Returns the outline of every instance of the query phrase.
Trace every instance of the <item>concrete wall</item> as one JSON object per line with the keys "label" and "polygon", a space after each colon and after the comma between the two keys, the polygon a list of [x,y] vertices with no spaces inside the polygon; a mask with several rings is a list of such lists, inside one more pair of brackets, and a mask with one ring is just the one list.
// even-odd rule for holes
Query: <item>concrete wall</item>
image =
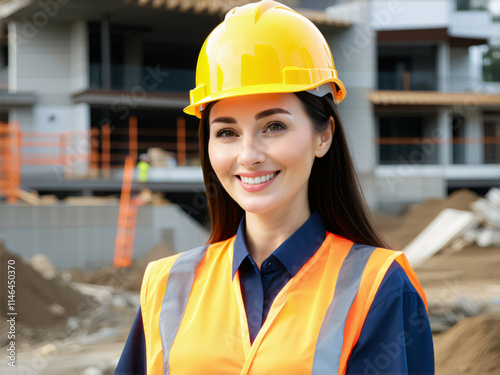
{"label": "concrete wall", "polygon": [[[465,137],[473,139],[482,139],[484,135],[484,124],[482,111],[476,110],[469,113],[465,120]],[[472,142],[465,145],[465,160],[466,164],[480,164],[484,163],[484,144]]]}
{"label": "concrete wall", "polygon": [[374,207],[376,199],[374,187],[373,174],[376,163],[376,150],[374,142],[375,132],[375,122],[372,103],[368,101],[367,95],[376,88],[376,33],[367,21],[369,16],[368,6],[365,2],[359,14],[360,22],[347,29],[342,29],[335,33],[324,33],[332,51],[339,77],[346,87],[347,96],[339,105],[339,110],[357,170],[362,180],[362,186],[369,206]]}
{"label": "concrete wall", "polygon": [[70,50],[70,74],[71,78],[70,85],[70,93],[76,93],[84,90],[88,87],[89,77],[89,46],[87,21],[83,20],[74,23],[70,25],[70,43],[71,41]]}
{"label": "concrete wall", "polygon": [[471,78],[470,66],[469,61],[469,48],[450,48],[450,76],[449,74],[450,85],[449,90],[453,92],[465,92],[470,90],[472,85]]}
{"label": "concrete wall", "polygon": [[[71,28],[69,24],[52,21],[45,26],[38,28],[36,33],[31,38],[17,42],[17,70],[16,75],[18,91],[34,91],[40,95],[39,104],[44,106],[57,105],[72,105],[69,96],[70,91],[71,65],[70,57],[71,43]],[[16,22],[16,28],[23,28],[22,22]]]}
{"label": "concrete wall", "polygon": [[[1,205],[0,210],[0,238],[9,250],[16,253],[27,259],[38,253],[47,255],[53,264],[60,268],[79,267],[77,268],[95,269],[112,263],[118,218],[118,205],[89,207],[90,206],[69,206],[60,204],[51,206],[17,206]],[[142,257],[160,242],[166,242],[178,253],[204,244],[208,238],[208,233],[192,218],[176,205],[166,206],[144,206],[138,208],[137,223],[134,246],[134,258]]]}
{"label": "concrete wall", "polygon": [[440,42],[438,45],[437,54],[437,66],[436,64],[437,72],[438,85],[437,87],[438,91],[446,92],[450,91],[451,83],[450,78],[451,64],[450,47],[448,43],[444,42]]}
{"label": "concrete wall", "polygon": [[475,38],[488,38],[493,35],[495,27],[492,21],[492,15],[487,11],[456,11],[456,7],[455,0],[372,0],[372,17],[371,21],[378,30],[421,29],[448,28],[449,34],[456,37]]}
{"label": "concrete wall", "polygon": [[378,19],[377,26],[378,30],[416,29],[435,28],[446,28],[450,21],[451,6],[454,0],[372,0],[372,23]]}
{"label": "concrete wall", "polygon": [[[33,26],[31,30],[25,20],[9,21],[9,90],[16,92],[32,92],[38,96],[37,103],[32,107],[12,107],[9,112],[9,119],[20,122],[21,130],[27,132],[66,132],[71,130],[86,131],[90,126],[90,107],[86,104],[73,104],[71,95],[88,87],[88,34],[86,21],[80,21],[71,24],[52,20],[42,27]],[[89,138],[80,134],[67,145],[66,153],[81,156],[89,152]],[[33,166],[25,165],[22,173],[53,173],[63,167],[45,166]],[[55,154],[60,150],[56,148],[24,148],[22,152]],[[88,163],[81,161],[74,165],[73,174],[85,174],[88,168]]]}
{"label": "concrete wall", "polygon": [[450,16],[449,34],[455,37],[484,38],[488,38],[493,35],[494,27],[492,20],[492,15],[487,11],[453,11]]}
{"label": "concrete wall", "polygon": [[446,196],[447,192],[447,185],[445,180],[439,174],[439,169],[435,170],[430,170],[427,176],[423,177],[414,173],[415,167],[411,165],[402,165],[395,167],[379,167],[377,173],[376,185],[378,200],[376,209],[383,212],[398,214],[402,213],[404,209],[410,205],[419,203],[431,197],[442,198]]}
{"label": "concrete wall", "polygon": [[[12,62],[15,67],[10,75],[9,79],[16,91],[26,91],[33,92],[38,95],[38,102],[33,108],[32,122],[21,121],[21,129],[27,131],[61,132],[71,130],[88,130],[89,109],[85,106],[75,107],[71,99],[71,94],[84,89],[88,86],[88,51],[87,28],[86,22],[82,21],[72,24],[52,21],[43,27],[38,28],[31,38],[17,39],[13,53]],[[15,35],[26,26],[21,21],[12,21],[9,26],[14,32],[13,40],[16,40]]]}

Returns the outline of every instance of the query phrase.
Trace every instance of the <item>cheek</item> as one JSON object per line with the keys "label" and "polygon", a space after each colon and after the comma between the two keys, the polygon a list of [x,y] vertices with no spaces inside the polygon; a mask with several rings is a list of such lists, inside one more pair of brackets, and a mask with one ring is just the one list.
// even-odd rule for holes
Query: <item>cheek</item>
{"label": "cheek", "polygon": [[211,142],[209,142],[208,153],[210,162],[213,169],[219,178],[220,179],[225,174],[229,171],[230,165],[230,159],[228,156],[228,152],[221,147],[214,146]]}
{"label": "cheek", "polygon": [[[285,142],[278,147],[275,148],[275,156],[290,168],[296,167],[299,168],[305,168],[310,169],[314,160],[314,152],[311,146],[312,142],[306,141],[307,136],[305,133],[304,137],[296,137]],[[303,171],[309,173],[311,170]]]}

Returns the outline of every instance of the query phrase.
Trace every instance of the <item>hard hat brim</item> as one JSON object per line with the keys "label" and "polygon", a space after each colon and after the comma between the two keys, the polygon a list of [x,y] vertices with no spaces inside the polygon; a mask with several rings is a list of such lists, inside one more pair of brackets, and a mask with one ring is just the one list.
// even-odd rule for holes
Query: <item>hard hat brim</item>
{"label": "hard hat brim", "polygon": [[[235,88],[223,91],[219,91],[213,94],[206,96],[201,100],[184,108],[183,110],[186,114],[195,116],[201,119],[201,112],[207,103],[227,98],[240,96],[270,93],[290,93],[310,90],[327,83],[331,81],[334,85],[335,99],[339,103],[346,97],[346,90],[343,84],[340,80],[335,78],[320,81],[310,86],[305,86],[302,84],[298,84],[294,85],[290,84],[285,85],[281,83],[249,86]],[[193,91],[204,88],[198,87],[190,92],[191,96],[193,96]]]}

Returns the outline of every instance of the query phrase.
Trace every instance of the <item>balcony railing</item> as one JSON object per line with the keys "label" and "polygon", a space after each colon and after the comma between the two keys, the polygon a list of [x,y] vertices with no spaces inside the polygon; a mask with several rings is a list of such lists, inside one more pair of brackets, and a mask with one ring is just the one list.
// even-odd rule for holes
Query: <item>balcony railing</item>
{"label": "balcony railing", "polygon": [[378,85],[380,90],[425,90],[434,91],[438,89],[436,77],[435,73],[431,71],[405,71],[401,72],[383,71],[378,71]]}
{"label": "balcony railing", "polygon": [[481,164],[500,164],[500,137],[492,136],[486,136],[481,138],[457,137],[446,139],[431,137],[383,137],[375,139],[375,142],[378,146],[378,161],[379,165],[397,165],[401,164],[424,165],[436,165],[442,162],[439,160],[440,150],[443,147],[451,148],[452,155],[451,164],[468,164],[466,158],[466,153],[473,154],[475,160],[481,160]]}
{"label": "balcony railing", "polygon": [[89,82],[91,88],[109,89],[116,90],[132,90],[141,88],[147,91],[158,92],[187,92],[193,87],[195,80],[195,70],[191,69],[182,69],[164,68],[157,66],[143,66],[133,65],[113,64],[111,67],[110,87],[105,87],[102,79],[100,63],[90,63]]}
{"label": "balcony railing", "polygon": [[439,76],[432,72],[413,71],[393,72],[382,71],[378,73],[378,90],[402,90],[425,91],[436,91],[452,93],[474,92],[480,94],[485,94],[500,95],[500,82],[486,82],[468,75],[461,75]]}
{"label": "balcony railing", "polygon": [[469,11],[488,10],[488,4],[489,0],[456,0],[456,10],[459,11]]}

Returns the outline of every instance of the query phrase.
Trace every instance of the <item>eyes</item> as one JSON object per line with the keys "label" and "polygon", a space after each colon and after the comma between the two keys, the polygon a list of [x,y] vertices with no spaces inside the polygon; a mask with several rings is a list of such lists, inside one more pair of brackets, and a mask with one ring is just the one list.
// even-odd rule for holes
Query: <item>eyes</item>
{"label": "eyes", "polygon": [[[266,125],[265,130],[266,133],[276,133],[282,131],[286,129],[286,126],[282,123],[280,122],[274,121]],[[237,136],[236,132],[233,129],[229,128],[223,128],[216,132],[215,137],[218,138],[231,138]]]}

